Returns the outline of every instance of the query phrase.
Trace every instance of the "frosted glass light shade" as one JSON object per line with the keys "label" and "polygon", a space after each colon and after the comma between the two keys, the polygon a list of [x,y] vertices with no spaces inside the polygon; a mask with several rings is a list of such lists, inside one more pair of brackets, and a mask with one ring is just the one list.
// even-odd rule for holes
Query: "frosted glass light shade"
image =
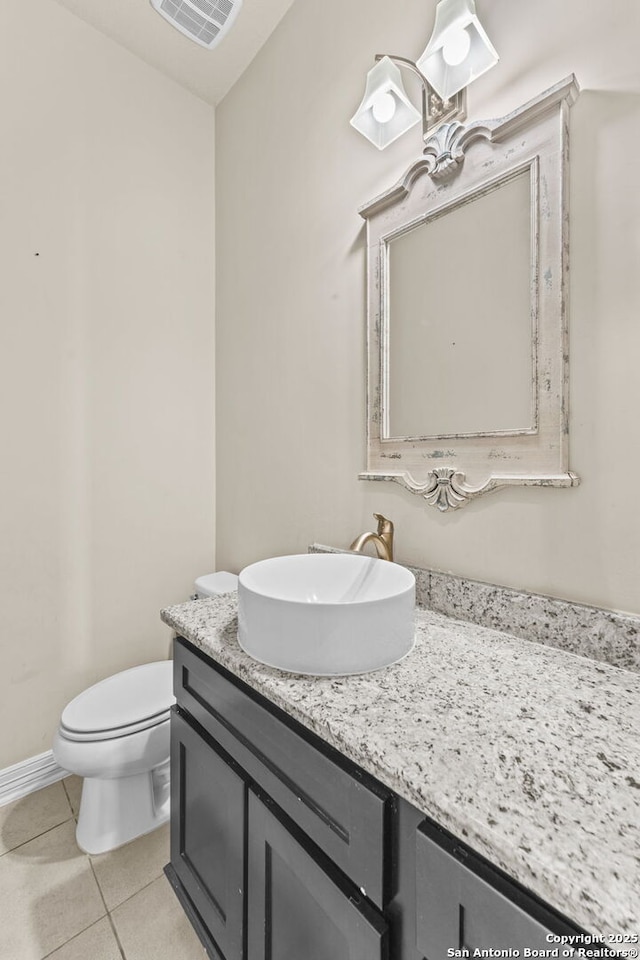
{"label": "frosted glass light shade", "polygon": [[368,72],[364,97],[356,113],[350,121],[351,125],[379,149],[383,149],[420,121],[422,116],[408,98],[403,85],[399,68],[388,57],[384,57]]}
{"label": "frosted glass light shade", "polygon": [[417,62],[418,67],[441,98],[446,101],[496,64],[499,57],[477,17],[474,0],[440,0],[437,6],[434,31],[425,50]]}

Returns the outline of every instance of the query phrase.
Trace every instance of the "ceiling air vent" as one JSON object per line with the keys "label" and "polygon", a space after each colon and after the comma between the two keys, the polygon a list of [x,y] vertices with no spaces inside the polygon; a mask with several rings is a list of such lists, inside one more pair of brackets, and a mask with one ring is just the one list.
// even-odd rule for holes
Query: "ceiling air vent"
{"label": "ceiling air vent", "polygon": [[150,0],[152,7],[179,31],[197,43],[210,49],[216,45],[230,29],[241,6],[243,0]]}

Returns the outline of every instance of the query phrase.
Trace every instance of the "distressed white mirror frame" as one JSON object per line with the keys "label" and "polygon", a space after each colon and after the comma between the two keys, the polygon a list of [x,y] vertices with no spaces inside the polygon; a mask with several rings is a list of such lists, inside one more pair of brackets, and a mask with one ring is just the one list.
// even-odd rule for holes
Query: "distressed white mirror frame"
{"label": "distressed white mirror frame", "polygon": [[[568,249],[568,110],[580,91],[573,75],[515,111],[498,120],[443,124],[426,142],[424,154],[392,188],[358,210],[367,223],[368,249],[368,297],[367,470],[359,475],[360,479],[398,482],[442,511],[459,508],[477,496],[506,485],[574,486],[580,481],[568,468],[568,348],[567,323]],[[528,170],[531,184],[531,314],[532,424],[520,430],[404,437],[389,437],[388,379],[389,363],[389,242],[416,226],[460,207]],[[442,257],[455,257],[455,250],[442,250]],[[446,322],[446,317],[439,317],[433,322]]]}

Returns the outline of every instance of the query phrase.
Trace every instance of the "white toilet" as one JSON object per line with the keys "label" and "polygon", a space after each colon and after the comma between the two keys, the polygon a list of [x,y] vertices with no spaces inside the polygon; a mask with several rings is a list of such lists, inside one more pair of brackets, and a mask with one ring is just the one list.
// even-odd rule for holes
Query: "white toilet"
{"label": "white toilet", "polygon": [[90,854],[106,852],[158,827],[169,818],[169,715],[174,699],[172,691],[172,661],[161,661],[136,667],[107,678],[86,690],[68,704],[64,711],[53,744],[54,757],[59,766],[84,778],[76,838],[81,849]]}
{"label": "white toilet", "polygon": [[[97,683],[72,700],[63,711],[59,728],[54,738],[53,751],[56,762],[61,768],[84,778],[81,803],[76,833],[77,844],[87,853],[96,854],[111,850],[153,830],[168,820],[170,803],[170,748],[169,725],[170,708],[175,701],[172,691],[172,661],[160,661],[131,668]],[[195,585],[196,598],[203,599],[234,591],[237,587],[237,576],[223,571],[197,578]]]}

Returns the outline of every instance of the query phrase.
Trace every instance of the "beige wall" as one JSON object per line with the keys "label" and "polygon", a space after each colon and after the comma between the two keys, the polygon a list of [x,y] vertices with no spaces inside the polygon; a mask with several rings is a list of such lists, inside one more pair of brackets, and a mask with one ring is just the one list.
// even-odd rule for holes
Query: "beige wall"
{"label": "beige wall", "polygon": [[187,598],[194,576],[214,568],[213,347],[213,110],[49,0],[33,0],[28,4],[4,4],[0,45],[0,337],[0,443],[0,599],[2,638],[0,769],[48,749],[62,706],[82,688],[118,669],[167,656],[170,634],[157,617],[160,606]]}
{"label": "beige wall", "polygon": [[233,570],[267,555],[301,551],[313,540],[345,546],[357,532],[371,527],[374,508],[396,521],[399,556],[407,561],[493,582],[640,613],[640,515],[633,501],[640,471],[639,412],[640,309],[638,151],[640,147],[640,70],[634,38],[640,27],[637,0],[612,0],[607,5],[572,0],[479,0],[479,12],[503,60],[469,89],[470,119],[502,115],[574,71],[584,91],[572,112],[571,221],[571,467],[584,479],[579,489],[510,489],[485,497],[452,515],[441,515],[396,485],[359,482],[355,477],[364,464],[365,324],[364,233],[356,208],[391,184],[420,153],[419,134],[413,131],[381,154],[350,128],[348,121],[361,99],[365,75],[377,51],[419,56],[434,18],[425,0],[325,0],[297,0],[272,37],[217,110],[217,171],[218,541],[218,563]]}

